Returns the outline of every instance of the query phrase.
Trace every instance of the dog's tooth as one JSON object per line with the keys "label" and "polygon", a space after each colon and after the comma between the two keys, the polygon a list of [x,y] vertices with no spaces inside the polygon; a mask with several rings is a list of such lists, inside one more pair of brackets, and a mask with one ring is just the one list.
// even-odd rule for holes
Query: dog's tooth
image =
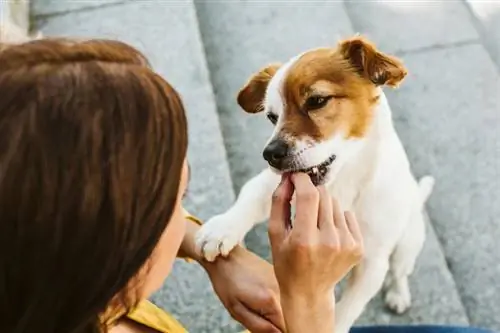
{"label": "dog's tooth", "polygon": [[316,167],[312,168],[312,172],[313,174],[317,174],[318,173],[318,169],[319,168]]}

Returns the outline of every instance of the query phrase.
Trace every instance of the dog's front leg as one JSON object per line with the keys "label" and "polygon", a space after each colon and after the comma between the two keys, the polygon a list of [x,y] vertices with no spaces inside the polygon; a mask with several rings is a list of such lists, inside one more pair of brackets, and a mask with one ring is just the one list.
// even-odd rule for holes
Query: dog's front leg
{"label": "dog's front leg", "polygon": [[233,206],[228,209],[225,213],[215,216],[206,222],[197,233],[196,238],[196,246],[199,252],[209,261],[213,261],[219,255],[227,256],[232,249],[237,245],[242,242],[246,234],[252,229],[254,225],[263,221],[269,217],[272,194],[282,177],[266,169],[259,174],[251,179],[243,186],[237,199]]}
{"label": "dog's front leg", "polygon": [[336,305],[336,328],[335,333],[348,333],[351,327],[361,314],[368,303],[377,293],[382,287],[389,266],[387,257],[382,256],[378,257],[365,258],[358,266],[354,267],[348,281],[347,286],[342,295],[340,300]]}

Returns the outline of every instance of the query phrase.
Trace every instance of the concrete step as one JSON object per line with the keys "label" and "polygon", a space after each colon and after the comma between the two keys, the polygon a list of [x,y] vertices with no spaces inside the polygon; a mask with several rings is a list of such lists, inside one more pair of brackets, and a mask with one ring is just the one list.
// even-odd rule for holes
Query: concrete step
{"label": "concrete step", "polygon": [[[115,38],[132,44],[144,52],[150,60],[154,68],[180,92],[186,107],[190,128],[188,153],[192,171],[186,206],[201,217],[206,218],[221,210],[227,209],[234,199],[231,181],[217,113],[198,29],[197,21],[193,5],[190,1],[180,2],[167,2],[158,0],[110,5],[101,7],[72,10],[61,15],[45,15],[37,20],[38,27],[46,35],[96,37]],[[175,266],[173,275],[167,281],[166,286],[152,298],[156,303],[174,313],[191,332],[235,332],[239,327],[229,316],[214,293],[205,272],[197,265],[178,261]],[[55,1],[46,3],[41,12],[45,14],[60,10],[61,6],[75,6],[75,1]],[[34,15],[39,7],[35,6]]]}
{"label": "concrete step", "polygon": [[[266,166],[260,154],[272,128],[264,115],[247,115],[236,104],[236,94],[252,73],[266,64],[275,61],[282,61],[310,47],[335,45],[338,38],[349,36],[354,33],[348,16],[342,3],[323,1],[308,4],[304,3],[248,2],[217,3],[201,1],[195,2],[214,88],[234,185],[237,193],[246,181]],[[368,307],[358,324],[393,323],[434,323],[467,324],[467,318],[440,246],[432,228],[428,228],[428,238],[412,279],[411,287],[414,295],[414,307],[405,316],[395,316],[386,312],[379,298],[374,299]],[[269,258],[266,225],[261,225],[249,234],[247,246],[264,257]],[[469,36],[477,37],[472,32]]]}

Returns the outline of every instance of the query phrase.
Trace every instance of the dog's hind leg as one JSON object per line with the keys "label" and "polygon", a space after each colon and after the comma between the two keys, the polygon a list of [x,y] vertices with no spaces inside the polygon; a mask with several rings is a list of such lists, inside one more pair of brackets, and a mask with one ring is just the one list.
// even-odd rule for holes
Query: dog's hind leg
{"label": "dog's hind leg", "polygon": [[400,315],[410,308],[411,304],[411,295],[409,287],[408,278],[413,272],[416,260],[423,246],[425,238],[425,224],[422,216],[415,216],[409,223],[408,227],[405,231],[405,233],[398,243],[390,259],[390,267],[385,286],[385,303],[390,310]]}
{"label": "dog's hind leg", "polygon": [[[388,270],[389,265],[388,260],[388,256],[383,253],[379,255],[372,252],[374,255],[364,259],[360,264],[353,268],[349,277],[347,285],[341,296],[340,300],[336,305],[336,315],[335,313],[336,322],[335,333],[348,333],[354,323],[362,313],[365,307],[368,303],[377,293],[381,288]],[[369,253],[370,249],[366,248],[365,253]]]}
{"label": "dog's hind leg", "polygon": [[431,192],[434,182],[432,178],[428,177],[424,177],[420,182],[420,197],[421,201],[413,214],[403,235],[396,246],[390,258],[390,267],[385,285],[385,302],[388,308],[398,314],[402,314],[411,307],[411,296],[408,279],[413,272],[416,261],[423,247],[425,239],[425,221],[422,209],[424,204]]}

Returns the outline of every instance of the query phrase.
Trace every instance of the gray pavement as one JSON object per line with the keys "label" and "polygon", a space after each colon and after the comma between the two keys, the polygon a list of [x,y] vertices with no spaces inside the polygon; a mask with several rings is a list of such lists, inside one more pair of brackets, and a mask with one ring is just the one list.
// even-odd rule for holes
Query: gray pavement
{"label": "gray pavement", "polygon": [[[498,217],[500,213],[500,42],[500,1],[434,1],[430,2],[316,1],[312,2],[240,1],[107,0],[103,1],[37,0],[32,9],[36,26],[46,35],[55,35],[117,38],[129,42],[144,51],[158,71],[180,91],[187,108],[190,125],[190,144],[189,153],[193,174],[186,205],[204,219],[227,209],[244,182],[265,166],[260,153],[272,126],[263,117],[247,115],[236,104],[235,95],[250,74],[270,62],[281,61],[310,47],[334,45],[338,39],[360,31],[373,39],[383,51],[398,53],[408,66],[410,74],[400,89],[387,92],[394,114],[395,124],[409,154],[415,174],[432,173],[437,179],[435,190],[429,201],[428,239],[411,280],[414,302],[413,308],[401,317],[385,311],[380,297],[375,297],[357,324],[414,323],[469,324],[500,330],[500,230]],[[172,312],[193,332],[236,332],[239,326],[231,319],[213,293],[205,273],[199,267],[179,261],[163,289],[152,298],[156,303]],[[247,241],[248,247],[269,260],[266,226],[261,225],[249,234]]]}

